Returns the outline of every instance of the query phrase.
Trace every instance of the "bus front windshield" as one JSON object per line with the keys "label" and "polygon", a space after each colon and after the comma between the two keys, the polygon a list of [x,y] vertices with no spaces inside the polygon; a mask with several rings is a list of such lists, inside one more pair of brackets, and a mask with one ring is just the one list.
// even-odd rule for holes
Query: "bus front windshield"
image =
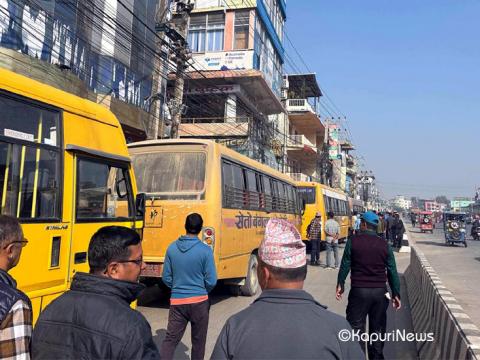
{"label": "bus front windshield", "polygon": [[206,154],[202,152],[157,152],[153,153],[135,154],[131,157],[136,176],[139,191],[146,193],[160,199],[171,200],[196,200],[204,199],[205,187],[206,161]]}

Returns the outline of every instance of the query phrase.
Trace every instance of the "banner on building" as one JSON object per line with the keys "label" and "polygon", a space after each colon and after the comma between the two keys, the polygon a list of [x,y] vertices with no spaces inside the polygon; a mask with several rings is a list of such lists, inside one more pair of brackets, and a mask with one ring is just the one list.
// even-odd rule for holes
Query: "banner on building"
{"label": "banner on building", "polygon": [[329,159],[332,160],[336,160],[341,159],[339,140],[339,129],[337,125],[335,124],[329,124],[328,127],[328,143]]}
{"label": "banner on building", "polygon": [[202,70],[236,70],[253,69],[253,50],[249,50],[245,51],[233,51],[211,52],[204,54],[194,54],[193,57],[195,67],[199,67]]}

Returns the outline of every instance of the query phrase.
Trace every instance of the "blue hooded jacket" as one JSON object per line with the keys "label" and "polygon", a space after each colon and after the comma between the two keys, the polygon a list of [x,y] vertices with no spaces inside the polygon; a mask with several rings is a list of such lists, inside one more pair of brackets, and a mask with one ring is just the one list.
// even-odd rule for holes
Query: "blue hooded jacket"
{"label": "blue hooded jacket", "polygon": [[217,280],[216,270],[214,262],[213,252],[209,246],[200,241],[198,237],[182,236],[169,246],[166,254],[162,277],[163,282],[172,290],[171,298],[180,299],[207,295],[215,287]]}

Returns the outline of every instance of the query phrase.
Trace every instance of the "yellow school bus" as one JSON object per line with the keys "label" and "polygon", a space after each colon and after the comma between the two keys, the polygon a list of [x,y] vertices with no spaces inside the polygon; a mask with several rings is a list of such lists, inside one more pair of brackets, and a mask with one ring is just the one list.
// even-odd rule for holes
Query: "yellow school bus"
{"label": "yellow school bus", "polygon": [[[316,182],[296,182],[297,189],[300,200],[304,205],[304,209],[302,217],[302,225],[301,229],[302,239],[308,240],[307,232],[307,228],[311,221],[315,216],[316,212],[322,213],[322,223],[325,224],[328,212],[333,211],[335,215],[335,219],[340,225],[340,240],[344,240],[348,237],[350,224],[351,220],[350,215],[350,210],[346,194],[341,191]],[[321,239],[324,240],[326,239],[324,228],[322,226],[322,232]]]}
{"label": "yellow school bus", "polygon": [[139,189],[146,197],[145,224],[143,236],[144,258],[148,267],[142,275],[150,280],[161,277],[165,254],[169,245],[185,232],[184,227],[186,216],[195,211],[204,218],[204,226],[199,239],[210,245],[213,250],[219,280],[223,279],[234,290],[248,296],[254,295],[258,289],[258,282],[256,274],[257,260],[255,255],[263,237],[267,221],[272,217],[286,219],[300,228],[300,209],[294,182],[287,176],[236,152],[212,141],[196,139],[191,139],[148,141],[129,144],[130,151]]}
{"label": "yellow school bus", "polygon": [[0,68],[0,213],[16,217],[20,220],[28,245],[23,249],[19,265],[12,270],[12,275],[17,281],[19,286],[32,300],[35,321],[42,309],[56,297],[68,289],[72,276],[79,271],[88,272],[87,253],[90,237],[101,227],[109,225],[119,225],[142,228],[142,220],[136,220],[136,206],[135,201],[136,187],[128,152],[120,124],[111,112],[104,107],[9,71]]}

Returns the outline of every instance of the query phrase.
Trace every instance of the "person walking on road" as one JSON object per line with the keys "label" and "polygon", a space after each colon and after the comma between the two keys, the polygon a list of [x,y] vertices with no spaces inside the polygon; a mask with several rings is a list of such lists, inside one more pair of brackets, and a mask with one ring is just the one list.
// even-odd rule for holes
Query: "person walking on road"
{"label": "person walking on road", "polygon": [[416,224],[416,217],[415,213],[411,213],[411,219],[412,227],[415,228]]}
{"label": "person walking on road", "polygon": [[145,266],[140,235],[133,229],[119,226],[110,226],[99,229],[93,236],[88,247],[88,261],[90,268],[90,273],[77,272],[74,276],[69,290],[47,306],[38,319],[32,337],[32,357],[39,360],[46,359],[159,359],[159,353],[153,340],[150,325],[141,313],[130,308],[130,304],[136,300],[145,287],[138,282],[141,271]]}
{"label": "person walking on road", "polygon": [[30,345],[32,330],[32,306],[29,298],[21,291],[17,287],[16,282],[8,272],[18,264],[19,262],[23,247],[27,245],[28,241],[24,237],[21,226],[15,218],[4,215],[0,215],[0,321],[0,359],[22,359],[26,360],[30,359]]}
{"label": "person walking on road", "polygon": [[191,359],[204,359],[209,319],[210,304],[208,294],[215,287],[217,280],[216,271],[212,249],[198,238],[203,226],[203,219],[199,214],[194,213],[187,216],[185,224],[186,235],[182,236],[168,247],[163,270],[162,280],[172,291],[171,295],[167,331],[165,338],[162,344],[160,353],[163,360],[173,359],[176,347],[184,335],[188,322],[191,322],[191,340],[192,346]]}
{"label": "person walking on road", "polygon": [[355,212],[355,216],[353,224],[353,233],[354,235],[358,233],[358,231],[360,231],[361,218],[360,214],[356,213]]}
{"label": "person walking on road", "polygon": [[[334,213],[330,211],[328,214],[328,219],[325,224],[326,242],[326,250],[327,248],[326,257],[326,269],[338,269],[339,264],[338,253],[338,242],[340,234],[340,226],[338,222],[334,218]],[[332,251],[334,256],[334,266],[332,266],[331,259]]]}
{"label": "person walking on road", "polygon": [[257,271],[262,293],[249,307],[229,318],[220,333],[213,351],[211,359],[365,359],[358,342],[350,341],[342,342],[339,338],[340,331],[352,331],[350,326],[344,318],[329,311],[315,300],[310,294],[303,290],[304,281],[307,274],[307,262],[305,246],[302,241],[301,236],[294,226],[285,220],[271,219],[267,224],[264,238],[258,251],[259,262]]}
{"label": "person walking on road", "polygon": [[395,244],[397,235],[396,230],[398,222],[398,213],[394,212],[392,217],[391,215],[388,226],[389,226],[389,241],[392,246]]}
{"label": "person walking on road", "polygon": [[398,213],[395,216],[396,220],[395,231],[394,247],[396,248],[400,248],[403,240],[403,236],[406,230],[403,222]]}
{"label": "person walking on road", "polygon": [[379,218],[379,222],[377,230],[377,234],[385,240],[386,238],[386,221],[385,221],[383,213],[379,213],[381,214],[378,214]]}
{"label": "person walking on road", "polygon": [[315,266],[320,266],[320,253],[322,228],[322,224],[321,213],[317,212],[315,216],[312,220],[307,228],[308,230],[308,239],[310,240],[311,248],[311,258],[310,265]]}
{"label": "person walking on road", "polygon": [[[391,246],[376,234],[379,220],[373,212],[367,212],[362,215],[362,232],[347,241],[344,252],[337,282],[336,295],[337,300],[341,300],[344,291],[346,278],[351,270],[351,288],[348,298],[348,303],[346,312],[348,321],[355,331],[371,334],[375,333],[383,337],[386,331],[387,310],[389,305],[388,292],[386,285],[387,279],[392,291],[393,307],[398,310],[401,308],[400,291],[400,283],[396,267],[395,258]],[[383,359],[383,342],[379,341],[367,342],[369,360]],[[366,331],[366,322],[368,316],[369,329]],[[359,342],[364,351],[365,343]]]}

